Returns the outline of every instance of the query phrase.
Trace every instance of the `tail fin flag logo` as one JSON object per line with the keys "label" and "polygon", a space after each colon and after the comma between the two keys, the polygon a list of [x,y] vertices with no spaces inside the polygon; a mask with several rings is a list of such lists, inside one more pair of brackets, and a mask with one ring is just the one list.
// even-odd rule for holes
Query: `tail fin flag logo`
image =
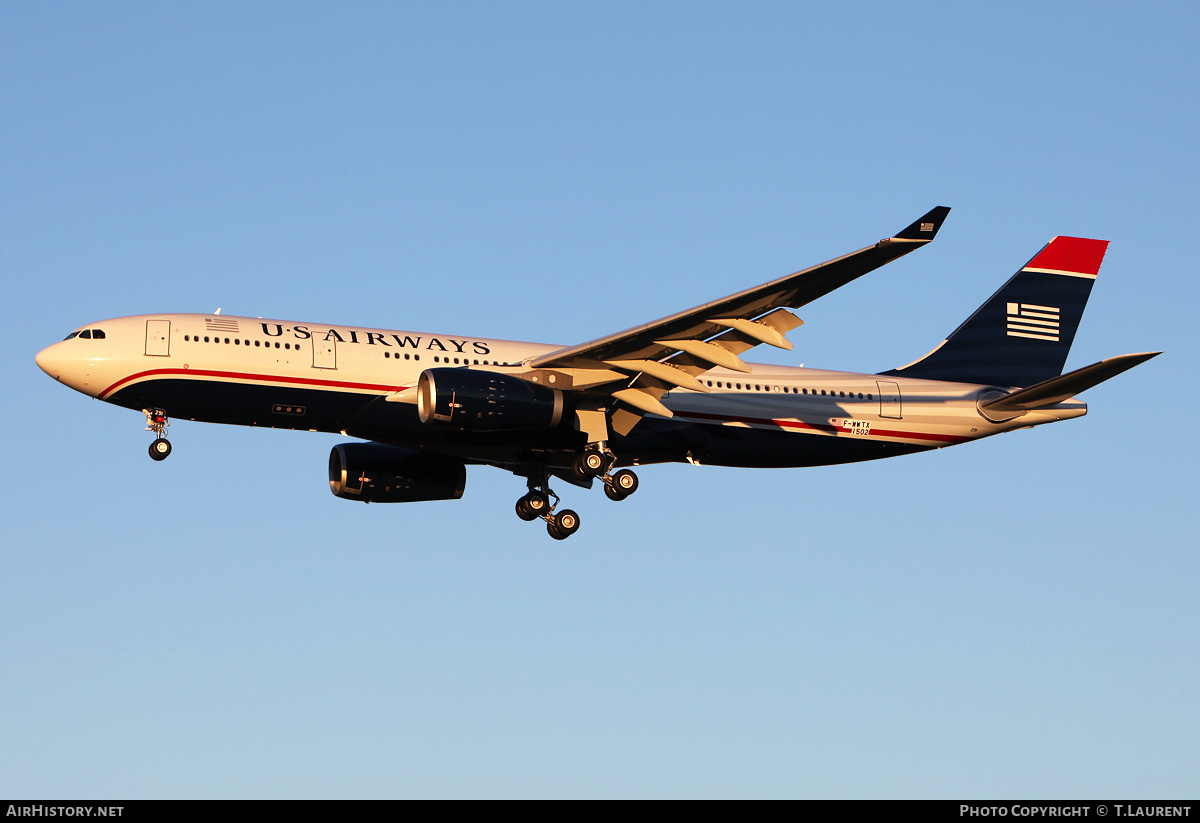
{"label": "tail fin flag logo", "polygon": [[1059,342],[1060,308],[1031,304],[1015,303],[1009,302],[1007,306],[1007,336]]}

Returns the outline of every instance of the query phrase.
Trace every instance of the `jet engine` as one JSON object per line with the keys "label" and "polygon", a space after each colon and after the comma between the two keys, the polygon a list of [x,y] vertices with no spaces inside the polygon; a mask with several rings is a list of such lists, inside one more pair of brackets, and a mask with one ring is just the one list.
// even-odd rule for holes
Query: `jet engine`
{"label": "jet engine", "polygon": [[414,502],[459,499],[464,491],[466,476],[465,464],[452,459],[379,444],[358,443],[335,446],[329,455],[329,477],[332,493],[340,498],[365,502]]}
{"label": "jet engine", "polygon": [[417,401],[420,421],[470,431],[492,432],[552,428],[562,420],[564,401],[562,391],[514,377],[487,371],[445,368],[424,370],[419,379]]}

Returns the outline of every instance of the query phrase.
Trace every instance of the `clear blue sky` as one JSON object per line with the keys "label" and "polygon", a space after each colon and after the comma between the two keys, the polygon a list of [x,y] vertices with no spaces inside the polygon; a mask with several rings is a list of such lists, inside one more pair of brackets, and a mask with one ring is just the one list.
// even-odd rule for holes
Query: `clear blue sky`
{"label": "clear blue sky", "polygon": [[[45,2],[0,5],[0,263],[7,299],[2,500],[8,524],[0,561],[0,796],[85,797],[475,796],[1194,797],[1200,792],[1200,684],[1195,436],[1197,162],[1199,13],[1194,3],[823,4],[731,3],[97,4]],[[511,513],[522,482],[493,469],[473,469],[460,502],[365,507],[333,498],[325,478],[331,436],[176,423],[170,461],[151,463],[141,416],[71,393],[35,368],[34,353],[89,320],[156,311],[213,311],[571,343],[625,328],[865,246],[939,204],[955,207],[936,243],[806,308],[785,363],[875,372],[924,354],[1054,234],[1113,241],[1068,366],[1155,348],[1167,354],[1087,393],[1088,417],[943,451],[858,466],[776,472],[670,466],[644,469],[639,493],[621,504],[575,489],[566,494],[585,526],[564,544]]]}

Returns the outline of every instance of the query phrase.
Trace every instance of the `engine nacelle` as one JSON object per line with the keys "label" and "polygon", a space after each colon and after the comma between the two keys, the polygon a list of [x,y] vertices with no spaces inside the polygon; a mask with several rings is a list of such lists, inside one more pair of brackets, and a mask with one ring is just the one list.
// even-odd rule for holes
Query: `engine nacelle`
{"label": "engine nacelle", "polygon": [[353,443],[335,446],[329,455],[329,476],[332,493],[340,498],[365,502],[412,502],[459,499],[465,488],[466,472],[464,463],[448,458],[377,444]]}
{"label": "engine nacelle", "polygon": [[481,370],[440,368],[424,370],[419,379],[417,401],[420,421],[470,431],[508,431],[552,428],[562,420],[564,400],[561,391],[515,377]]}

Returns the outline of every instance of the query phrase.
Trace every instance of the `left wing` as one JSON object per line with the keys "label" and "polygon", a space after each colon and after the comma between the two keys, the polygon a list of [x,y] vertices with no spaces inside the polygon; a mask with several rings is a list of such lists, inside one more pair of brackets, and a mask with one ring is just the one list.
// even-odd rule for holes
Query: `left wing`
{"label": "left wing", "polygon": [[750,368],[737,356],[762,342],[789,350],[791,346],[783,335],[803,322],[787,309],[798,308],[933,240],[949,211],[947,207],[936,207],[899,233],[875,244],[811,268],[632,329],[536,357],[527,364],[530,369],[561,373],[572,389],[598,392],[607,405],[612,397],[623,404],[613,417],[613,425],[619,433],[627,433],[644,412],[671,418],[672,414],[658,399],[673,387],[707,391],[696,377],[715,366],[749,373]]}

